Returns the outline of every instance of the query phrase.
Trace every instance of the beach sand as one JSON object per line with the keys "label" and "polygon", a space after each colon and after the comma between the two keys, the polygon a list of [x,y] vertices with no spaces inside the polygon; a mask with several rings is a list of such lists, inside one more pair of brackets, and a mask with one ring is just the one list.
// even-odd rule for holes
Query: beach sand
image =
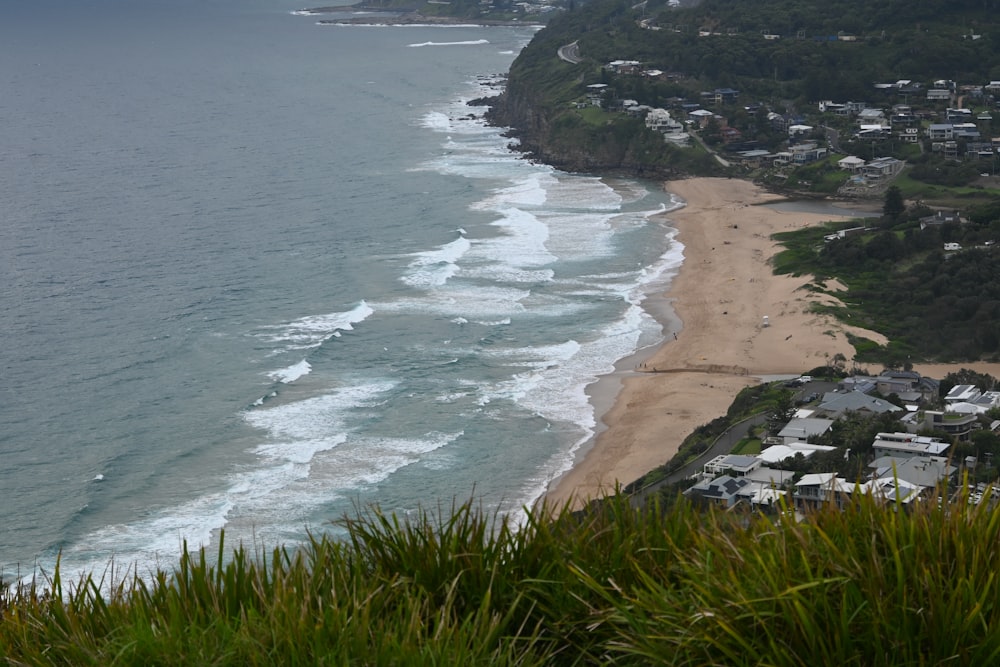
{"label": "beach sand", "polygon": [[[684,262],[667,295],[683,326],[675,340],[671,333],[665,342],[636,368],[619,371],[620,389],[603,418],[604,427],[572,469],[554,482],[543,500],[552,508],[569,502],[577,508],[590,499],[607,495],[668,461],[693,429],[725,414],[739,390],[772,375],[796,375],[826,364],[841,353],[850,367],[854,352],[846,337],[846,331],[886,344],[882,334],[848,326],[810,311],[813,302],[836,303],[837,284],[822,285],[824,292],[805,288],[813,278],[772,274],[770,260],[781,248],[770,235],[839,218],[827,215],[778,211],[759,204],[781,199],[744,180],[697,178],[667,183],[667,189],[683,198],[687,206],[670,214],[679,231],[678,239],[684,246]],[[1000,363],[915,364],[915,370],[936,380],[965,367],[1000,378]]]}
{"label": "beach sand", "polygon": [[[683,198],[687,206],[670,214],[678,229],[678,239],[684,246],[684,262],[667,295],[683,325],[675,340],[672,334],[638,369],[621,371],[621,388],[610,410],[603,416],[605,427],[571,470],[553,483],[544,499],[556,507],[572,499],[576,505],[613,492],[616,484],[626,485],[670,459],[693,429],[725,413],[737,393],[744,387],[760,382],[757,376],[799,374],[826,363],[839,353],[850,363],[854,353],[845,336],[847,330],[885,344],[885,338],[877,333],[847,327],[832,318],[809,312],[812,302],[836,303],[836,296],[804,288],[812,278],[773,275],[770,260],[780,248],[770,235],[838,218],[827,215],[778,211],[758,204],[780,199],[749,182],[736,179],[698,178],[667,183],[667,189]],[[827,291],[835,291],[836,285],[825,285]]]}

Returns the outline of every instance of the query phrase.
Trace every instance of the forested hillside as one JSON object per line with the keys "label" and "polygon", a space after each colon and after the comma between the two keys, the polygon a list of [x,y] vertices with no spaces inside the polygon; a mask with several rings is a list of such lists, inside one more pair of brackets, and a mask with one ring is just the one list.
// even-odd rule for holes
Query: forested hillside
{"label": "forested hillside", "polygon": [[[706,0],[693,7],[675,7],[663,0],[636,3],[619,0],[598,0],[576,4],[551,20],[512,65],[508,92],[494,111],[496,122],[513,126],[528,151],[547,161],[586,170],[612,166],[631,173],[705,173],[719,166],[698,156],[696,148],[685,152],[642,137],[646,128],[633,118],[599,115],[581,108],[589,84],[606,84],[603,109],[610,112],[625,98],[639,104],[676,110],[681,103],[700,104],[724,118],[727,125],[773,149],[778,143],[765,119],[771,113],[806,121],[817,112],[816,102],[827,100],[862,102],[887,109],[898,103],[921,104],[935,81],[956,90],[954,97],[927,111],[942,112],[950,104],[981,105],[983,109],[996,109],[993,97],[963,96],[958,87],[964,83],[980,87],[1000,79],[1000,12],[997,0],[922,1],[802,0]],[[608,63],[622,59],[639,62],[643,72],[656,71],[658,75],[624,76],[608,69]],[[556,54],[560,46],[576,43],[579,62],[570,62]],[[712,103],[705,96],[720,87],[733,90],[736,96]],[[893,84],[901,80],[912,82],[912,87],[875,88],[877,83]],[[986,120],[992,130],[996,121]]]}

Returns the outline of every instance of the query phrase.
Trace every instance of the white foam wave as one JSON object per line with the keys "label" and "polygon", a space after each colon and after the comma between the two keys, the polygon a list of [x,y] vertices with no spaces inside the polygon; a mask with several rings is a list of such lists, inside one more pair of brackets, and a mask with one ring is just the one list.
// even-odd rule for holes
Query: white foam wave
{"label": "white foam wave", "polygon": [[470,241],[462,235],[461,237],[435,250],[415,254],[416,258],[409,265],[410,273],[400,279],[407,285],[424,287],[442,285],[458,271],[458,261],[471,247]]}
{"label": "white foam wave", "polygon": [[445,113],[434,111],[426,114],[421,121],[421,125],[426,128],[438,131],[448,131],[451,127],[451,123],[449,117]]}
{"label": "white foam wave", "polygon": [[548,187],[556,181],[550,172],[536,172],[520,178],[511,186],[497,189],[494,195],[473,207],[482,210],[499,210],[513,206],[532,206],[536,207],[544,205],[548,199]]}
{"label": "white foam wave", "polygon": [[288,384],[310,373],[312,369],[311,365],[304,359],[298,363],[283,369],[271,372],[267,375],[274,380],[283,383]]}
{"label": "white foam wave", "polygon": [[344,330],[353,330],[353,325],[363,321],[376,311],[363,301],[351,310],[315,316],[308,316],[283,325],[266,328],[262,336],[271,343],[284,343],[287,349],[308,349],[318,346],[331,337]]}
{"label": "white foam wave", "polygon": [[530,290],[499,286],[450,285],[447,290],[434,290],[419,298],[383,302],[376,304],[379,311],[389,313],[415,313],[423,315],[431,313],[450,319],[462,317],[472,321],[508,316],[525,312],[525,308],[521,302],[531,296]]}
{"label": "white foam wave", "polygon": [[470,45],[475,45],[490,44],[489,40],[483,39],[477,40],[460,41],[450,42],[428,42],[409,44],[408,47],[417,48],[429,46],[447,46]]}
{"label": "white foam wave", "polygon": [[519,268],[541,267],[555,262],[558,258],[547,250],[546,243],[549,237],[549,228],[530,212],[517,208],[509,208],[498,211],[502,217],[491,224],[503,232],[500,236],[475,242],[472,254],[481,260],[486,259],[495,262],[503,262],[508,266]]}

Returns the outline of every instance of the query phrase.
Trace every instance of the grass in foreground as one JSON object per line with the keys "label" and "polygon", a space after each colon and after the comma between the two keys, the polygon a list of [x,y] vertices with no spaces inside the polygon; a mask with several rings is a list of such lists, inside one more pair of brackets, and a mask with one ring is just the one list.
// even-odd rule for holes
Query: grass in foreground
{"label": "grass in foreground", "polygon": [[844,512],[820,512],[803,521],[722,513],[701,514],[682,502],[663,515],[632,510],[624,500],[614,500],[584,515],[536,513],[519,530],[466,504],[405,523],[374,510],[344,521],[350,535],[344,543],[317,537],[301,550],[277,549],[266,555],[246,552],[184,553],[175,572],[111,582],[88,578],[69,586],[54,573],[51,596],[32,589],[9,593],[0,605],[0,655],[10,664],[134,665],[393,664],[586,665],[590,664],[769,665],[835,664],[867,665],[997,664],[1000,660],[1000,582],[993,560],[1000,537],[1000,512],[961,503],[937,508],[932,502],[904,515],[865,498]]}

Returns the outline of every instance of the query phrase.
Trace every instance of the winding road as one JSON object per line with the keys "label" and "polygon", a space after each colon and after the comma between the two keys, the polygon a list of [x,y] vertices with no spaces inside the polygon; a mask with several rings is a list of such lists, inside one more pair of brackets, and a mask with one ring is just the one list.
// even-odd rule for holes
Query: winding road
{"label": "winding road", "polygon": [[582,59],[579,52],[578,42],[575,41],[567,45],[560,47],[557,52],[560,59],[571,64],[578,64]]}

